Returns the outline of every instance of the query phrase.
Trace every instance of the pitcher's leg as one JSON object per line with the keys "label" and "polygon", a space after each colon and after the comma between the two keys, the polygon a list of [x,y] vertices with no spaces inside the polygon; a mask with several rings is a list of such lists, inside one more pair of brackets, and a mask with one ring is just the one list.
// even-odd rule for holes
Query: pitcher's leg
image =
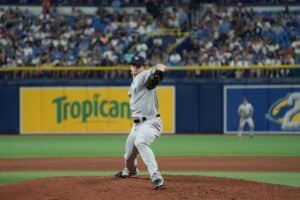
{"label": "pitcher's leg", "polygon": [[159,171],[158,168],[157,162],[156,160],[153,152],[149,146],[155,140],[155,136],[153,134],[153,137],[148,137],[147,141],[146,139],[145,141],[142,137],[138,137],[138,138],[135,142],[135,146],[136,146],[142,159],[147,167],[150,176],[152,176],[155,172]]}
{"label": "pitcher's leg", "polygon": [[138,174],[137,173],[137,162],[136,157],[138,153],[138,152],[135,146],[134,147],[134,143],[136,136],[135,127],[133,127],[130,134],[128,136],[126,141],[124,159],[124,166],[123,170],[115,174],[115,177],[122,178],[126,178],[130,176]]}
{"label": "pitcher's leg", "polygon": [[138,154],[138,151],[135,146],[136,133],[133,128],[131,132],[128,136],[126,141],[125,150],[124,158],[125,168],[128,169],[129,172],[136,172],[137,163],[137,159],[136,158]]}
{"label": "pitcher's leg", "polygon": [[150,146],[160,134],[161,129],[161,125],[155,121],[151,122],[149,122],[142,125],[138,127],[137,133],[135,141],[135,145],[138,150],[141,157],[143,161],[147,167],[149,174],[152,177],[155,173],[159,175],[159,170],[157,162],[155,158],[155,156]]}
{"label": "pitcher's leg", "polygon": [[161,188],[164,184],[164,179],[163,179],[159,170],[158,165],[153,152],[149,146],[153,143],[160,133],[160,129],[154,128],[153,127],[149,128],[150,127],[146,125],[140,129],[138,133],[135,142],[135,146],[136,146],[143,161],[147,167],[153,186],[155,190]]}

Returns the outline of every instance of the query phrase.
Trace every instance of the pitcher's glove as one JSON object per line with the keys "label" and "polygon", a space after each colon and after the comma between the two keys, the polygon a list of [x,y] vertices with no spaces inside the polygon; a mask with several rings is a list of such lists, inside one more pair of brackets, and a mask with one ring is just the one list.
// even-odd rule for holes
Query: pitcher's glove
{"label": "pitcher's glove", "polygon": [[155,88],[159,83],[160,82],[163,80],[164,76],[164,72],[160,70],[156,69],[151,73],[151,74],[146,82],[146,84],[145,85],[147,89],[151,90]]}

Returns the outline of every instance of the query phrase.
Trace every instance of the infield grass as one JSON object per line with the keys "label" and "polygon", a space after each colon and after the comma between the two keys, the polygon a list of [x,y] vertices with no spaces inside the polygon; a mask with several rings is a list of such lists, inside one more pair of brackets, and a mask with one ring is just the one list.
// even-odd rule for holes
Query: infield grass
{"label": "infield grass", "polygon": [[[153,149],[157,156],[300,156],[300,136],[256,136],[252,139],[246,136],[239,138],[235,136],[207,135],[169,135],[160,137],[153,145]],[[124,147],[127,135],[101,136],[102,135],[81,136],[72,136],[0,136],[0,158],[18,158],[41,157],[98,157],[111,156],[113,157],[122,156],[124,152]]]}

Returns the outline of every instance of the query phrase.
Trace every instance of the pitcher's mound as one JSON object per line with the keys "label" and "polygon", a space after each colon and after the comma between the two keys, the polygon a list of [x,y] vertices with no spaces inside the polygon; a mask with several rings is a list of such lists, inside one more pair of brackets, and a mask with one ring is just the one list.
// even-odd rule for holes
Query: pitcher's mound
{"label": "pitcher's mound", "polygon": [[127,179],[120,179],[109,177],[61,177],[33,180],[15,184],[0,186],[0,199],[22,199],[31,200],[35,199],[44,200],[84,200],[107,199],[133,200],[164,199],[217,199],[258,199],[262,200],[267,199],[279,200],[286,199],[300,199],[300,187],[291,187],[279,185],[260,183],[240,180],[211,177],[191,176],[165,176],[165,185],[163,189],[159,190],[153,190],[150,180],[146,177],[141,176]]}

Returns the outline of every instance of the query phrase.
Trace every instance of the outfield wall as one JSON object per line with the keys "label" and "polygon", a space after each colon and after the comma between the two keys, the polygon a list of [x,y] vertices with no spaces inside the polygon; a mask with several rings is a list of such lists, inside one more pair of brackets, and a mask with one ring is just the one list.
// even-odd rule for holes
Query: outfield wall
{"label": "outfield wall", "polygon": [[[32,80],[28,81],[0,81],[0,88],[1,95],[0,102],[0,134],[10,134],[73,133],[127,133],[130,129],[132,123],[129,117],[127,91],[130,81],[126,81],[76,80]],[[254,105],[255,112],[254,119],[258,133],[299,133],[300,111],[300,103],[297,96],[300,91],[300,81],[296,79],[285,80],[281,79],[273,80],[266,79],[260,80],[213,80],[165,80],[158,94],[161,114],[164,121],[164,131],[170,133],[236,133],[238,119],[236,112],[237,106],[245,95]],[[282,124],[286,116],[290,117],[287,124]]]}
{"label": "outfield wall", "polygon": [[[223,91],[223,106],[224,132],[230,134],[236,134],[239,121],[237,114],[237,109],[245,96],[252,105],[253,105],[254,111],[253,119],[255,124],[255,132],[267,134],[268,133],[300,133],[300,84],[292,84],[260,85],[250,84],[248,85],[225,85]],[[249,130],[249,126],[245,128]]]}

